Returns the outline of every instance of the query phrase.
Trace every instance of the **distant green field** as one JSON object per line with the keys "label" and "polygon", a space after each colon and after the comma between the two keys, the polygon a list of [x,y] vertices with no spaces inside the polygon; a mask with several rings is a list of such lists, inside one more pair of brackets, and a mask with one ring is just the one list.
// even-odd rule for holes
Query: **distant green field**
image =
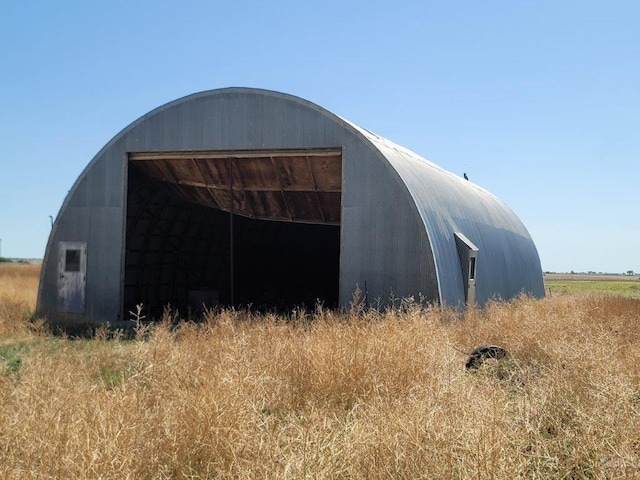
{"label": "distant green field", "polygon": [[546,278],[545,283],[547,293],[556,294],[594,293],[603,293],[628,297],[640,298],[640,281],[633,282],[629,281],[593,280],[583,280],[575,281],[555,280]]}

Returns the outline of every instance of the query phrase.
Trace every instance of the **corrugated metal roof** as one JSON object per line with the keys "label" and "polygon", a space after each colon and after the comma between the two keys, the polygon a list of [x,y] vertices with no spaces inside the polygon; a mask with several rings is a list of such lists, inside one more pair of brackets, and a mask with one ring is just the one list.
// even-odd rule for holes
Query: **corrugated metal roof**
{"label": "corrugated metal roof", "polygon": [[[347,306],[355,288],[363,288],[372,300],[414,296],[455,306],[465,300],[461,258],[456,250],[455,233],[460,233],[478,248],[475,298],[479,304],[497,295],[510,299],[522,290],[543,297],[544,291],[540,261],[534,244],[524,225],[504,203],[482,188],[443,169],[407,149],[359,127],[310,102],[290,95],[258,89],[231,88],[198,93],[163,105],[136,120],[107,143],[81,173],[62,206],[47,245],[38,301],[39,311],[58,316],[57,242],[74,241],[88,242],[88,264],[86,290],[88,320],[113,322],[126,319],[125,297],[135,304],[141,292],[126,293],[128,287],[155,282],[155,291],[174,284],[160,300],[174,301],[172,292],[189,287],[188,274],[207,257],[206,271],[221,272],[220,260],[227,252],[219,222],[211,226],[201,204],[219,210],[230,209],[247,217],[300,222],[293,235],[312,245],[308,255],[314,258],[324,245],[304,223],[335,224],[327,227],[332,242],[338,229],[339,246],[318,257],[339,266],[339,281],[331,287],[339,290],[339,304]],[[147,183],[138,180],[139,167],[163,189],[136,197]],[[305,151],[326,151],[331,155],[310,163]],[[237,187],[231,204],[226,178],[232,177]],[[238,160],[231,173],[225,162],[231,152]],[[226,279],[218,274],[216,288],[227,289]],[[247,229],[246,236],[262,236],[260,228]],[[188,156],[205,155],[194,163]],[[189,202],[178,207],[175,198]],[[272,282],[266,275],[257,280]]]}
{"label": "corrugated metal roof", "polygon": [[523,278],[528,279],[524,288],[527,292],[536,296],[545,296],[538,254],[527,229],[511,209],[494,195],[477,185],[447,171],[410,150],[355,125],[351,124],[379,150],[398,173],[416,204],[430,239],[438,277],[441,302],[454,305],[464,303],[463,279],[455,243],[454,232],[460,232],[478,247],[476,300],[483,303],[499,292],[508,297],[516,296],[523,288]]}

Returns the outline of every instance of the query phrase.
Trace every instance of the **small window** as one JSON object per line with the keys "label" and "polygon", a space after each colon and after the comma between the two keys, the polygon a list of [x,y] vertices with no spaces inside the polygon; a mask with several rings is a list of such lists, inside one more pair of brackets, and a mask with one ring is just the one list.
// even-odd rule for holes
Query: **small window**
{"label": "small window", "polygon": [[470,257],[469,266],[469,280],[475,280],[476,261],[476,257]]}
{"label": "small window", "polygon": [[80,272],[80,249],[69,249],[64,253],[66,253],[65,258],[65,272]]}

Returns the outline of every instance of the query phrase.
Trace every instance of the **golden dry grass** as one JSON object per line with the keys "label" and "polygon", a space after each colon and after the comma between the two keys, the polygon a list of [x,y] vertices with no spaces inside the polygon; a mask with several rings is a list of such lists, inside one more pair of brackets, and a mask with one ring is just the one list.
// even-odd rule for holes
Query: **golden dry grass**
{"label": "golden dry grass", "polygon": [[[0,478],[338,478],[361,479],[392,478],[464,479],[469,478],[639,478],[640,452],[640,300],[598,295],[555,297],[539,301],[524,298],[466,313],[462,318],[452,311],[412,306],[386,313],[353,311],[345,316],[323,311],[287,319],[233,312],[210,315],[203,325],[184,324],[173,330],[168,322],[151,328],[136,340],[111,339],[105,330],[89,341],[55,338],[29,328],[25,323],[34,299],[33,292],[13,322],[3,316],[1,325],[15,325],[0,336],[4,360],[0,360]],[[484,343],[498,343],[511,353],[507,359],[487,363],[474,374],[464,370],[465,353]],[[2,290],[6,287],[5,275],[0,272]]]}
{"label": "golden dry grass", "polygon": [[0,263],[0,339],[9,335],[15,335],[24,334],[28,329],[26,319],[35,309],[40,269],[40,265],[9,263]]}

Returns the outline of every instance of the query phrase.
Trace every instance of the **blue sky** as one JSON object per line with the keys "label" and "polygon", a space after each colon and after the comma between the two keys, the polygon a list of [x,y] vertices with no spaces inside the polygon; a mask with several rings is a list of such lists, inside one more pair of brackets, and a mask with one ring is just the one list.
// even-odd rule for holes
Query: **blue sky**
{"label": "blue sky", "polygon": [[161,104],[198,91],[231,86],[245,86],[276,90],[303,97],[365,128],[405,146],[456,174],[467,173],[471,180],[498,196],[519,215],[537,244],[544,271],[640,271],[640,1],[531,0],[362,2],[349,0],[314,2],[272,1],[38,1],[3,1],[0,8],[0,229],[3,257],[42,257],[50,229],[49,215],[56,216],[65,196],[84,167],[113,136],[137,118]]}

